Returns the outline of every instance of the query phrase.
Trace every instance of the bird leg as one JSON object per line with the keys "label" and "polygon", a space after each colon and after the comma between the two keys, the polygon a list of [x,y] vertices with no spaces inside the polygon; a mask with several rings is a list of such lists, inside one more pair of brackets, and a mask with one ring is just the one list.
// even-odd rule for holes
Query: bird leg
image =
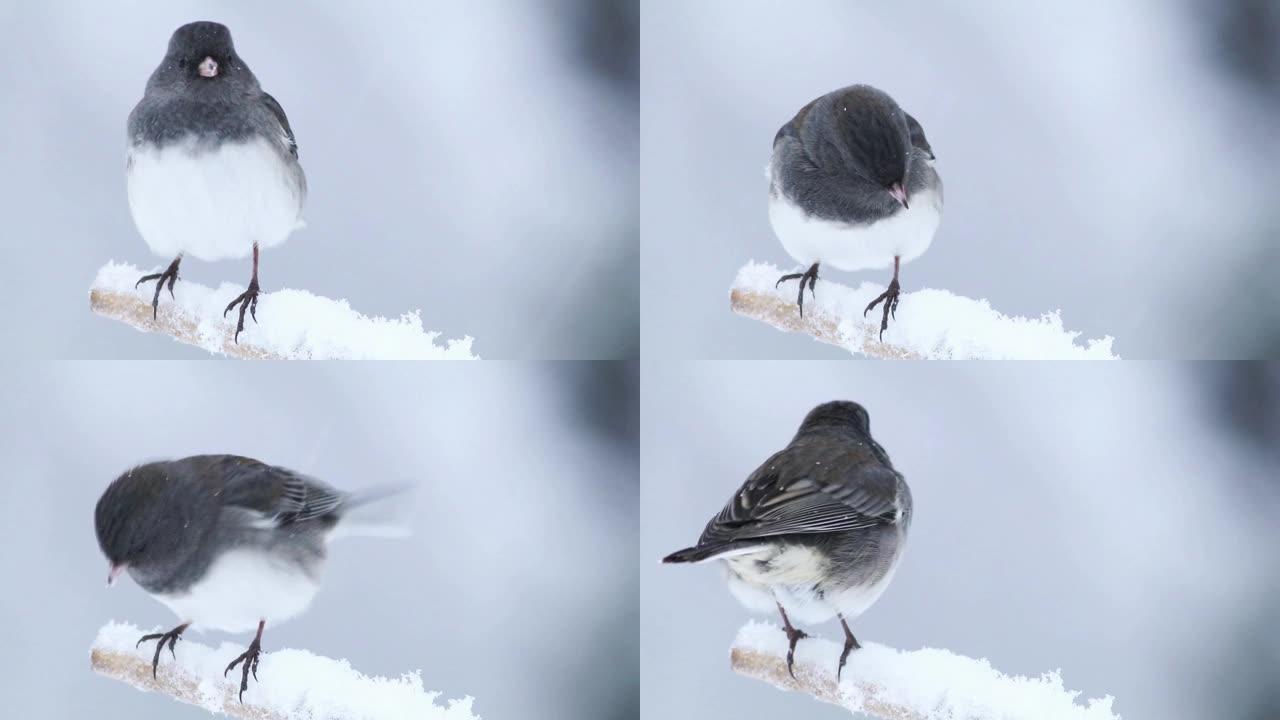
{"label": "bird leg", "polygon": [[156,647],[153,659],[153,679],[157,679],[157,671],[159,658],[162,650],[167,642],[172,656],[176,661],[176,653],[174,649],[175,644],[185,630],[190,624],[190,622],[186,622],[167,632],[161,633],[147,634],[140,638],[134,647],[139,647],[143,642],[158,639],[159,641]]}
{"label": "bird leg", "polygon": [[251,280],[245,292],[238,296],[228,304],[224,311],[224,317],[234,307],[238,304],[240,305],[238,320],[234,340],[238,345],[238,336],[244,328],[244,320],[247,309],[256,324],[256,308],[259,292],[258,274],[259,254],[259,245],[255,242],[253,246],[253,270]]}
{"label": "bird leg", "polygon": [[880,329],[880,339],[883,340],[883,333],[887,328],[890,314],[896,319],[896,309],[898,305],[900,293],[899,277],[900,257],[894,256],[894,276],[886,291],[873,300],[864,310],[864,316],[878,304],[884,301],[882,322]]}
{"label": "bird leg", "polygon": [[814,287],[818,278],[818,273],[819,263],[814,263],[808,270],[802,273],[794,273],[783,275],[775,284],[776,289],[782,282],[799,278],[799,290],[797,302],[799,306],[799,311],[802,318],[803,316],[803,293],[807,281],[812,297],[816,298]]}
{"label": "bird leg", "polygon": [[846,662],[848,656],[852,650],[857,649],[861,647],[852,633],[845,619],[842,614],[838,614],[842,626],[845,634],[845,641],[843,650],[840,657],[837,672],[837,683],[840,680],[842,669]]}
{"label": "bird leg", "polygon": [[143,283],[152,280],[157,280],[155,291],[152,304],[153,308],[153,320],[157,318],[158,312],[158,301],[162,288],[167,284],[172,299],[174,299],[174,285],[178,277],[178,269],[183,256],[181,252],[163,272],[145,275],[135,283],[135,289]]}
{"label": "bird leg", "polygon": [[224,671],[224,676],[242,662],[242,678],[239,693],[240,702],[243,703],[243,692],[247,689],[248,675],[252,672],[256,683],[258,679],[256,673],[261,652],[261,638],[264,630],[265,620],[260,620],[256,636],[249,646],[247,650],[230,663]]}
{"label": "bird leg", "polygon": [[792,678],[795,678],[793,669],[794,659],[794,651],[799,640],[808,637],[807,633],[792,626],[786,613],[780,603],[777,603],[778,608],[784,624],[784,632],[786,633],[789,643],[789,648],[787,656],[787,663],[788,671]]}

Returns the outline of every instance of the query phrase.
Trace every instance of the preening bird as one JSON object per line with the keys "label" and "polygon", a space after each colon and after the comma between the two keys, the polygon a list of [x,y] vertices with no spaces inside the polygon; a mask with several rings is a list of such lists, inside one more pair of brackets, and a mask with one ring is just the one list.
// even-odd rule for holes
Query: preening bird
{"label": "preening bird", "polygon": [[902,554],[912,516],[912,495],[902,475],[895,470],[885,450],[871,437],[868,412],[856,402],[836,401],[819,405],[807,414],[790,443],[759,466],[706,527],[696,545],[669,554],[664,563],[723,562],[732,594],[750,610],[780,613],[789,643],[787,662],[791,672],[797,641],[808,636],[791,622],[819,623],[838,616],[846,636],[837,671],[838,677],[851,651],[859,646],[847,622],[866,611],[888,587]]}
{"label": "preening bird", "polygon": [[788,255],[809,269],[782,276],[777,282],[799,279],[798,306],[802,316],[805,283],[813,296],[820,265],[828,265],[847,271],[894,266],[894,275],[885,292],[867,305],[864,315],[883,301],[881,337],[897,307],[900,293],[899,268],[927,251],[940,222],[943,203],[942,183],[934,167],[935,156],[919,122],[900,108],[887,93],[867,85],[854,85],[827,94],[802,107],[775,135],[770,166],[769,215],[771,224]]}
{"label": "preening bird", "polygon": [[160,292],[167,285],[172,298],[181,260],[188,254],[206,261],[253,256],[253,271],[247,289],[225,308],[224,316],[239,304],[235,340],[243,330],[246,308],[255,321],[259,290],[259,249],[281,244],[302,224],[301,211],[306,193],[306,180],[298,159],[298,145],[281,103],[262,89],[256,77],[236,52],[228,27],[214,22],[194,22],[178,28],[172,35],[165,56],[148,81],[144,95],[128,118],[127,187],[130,208],[136,227],[152,251],[173,261],[163,272],[143,276],[136,284],[156,280],[152,315],[157,315]]}
{"label": "preening bird", "polygon": [[230,455],[206,455],[143,464],[126,471],[108,486],[95,507],[95,526],[99,547],[109,561],[108,586],[124,571],[181,619],[181,624],[167,632],[143,636],[138,642],[158,640],[153,661],[153,676],[166,643],[173,655],[176,642],[189,626],[238,633],[257,629],[249,648],[227,666],[226,673],[242,663],[241,699],[251,671],[255,678],[266,621],[277,624],[303,612],[316,594],[326,554],[326,542],[353,509],[397,491],[385,488],[358,494],[343,493],[314,478],[245,457]]}

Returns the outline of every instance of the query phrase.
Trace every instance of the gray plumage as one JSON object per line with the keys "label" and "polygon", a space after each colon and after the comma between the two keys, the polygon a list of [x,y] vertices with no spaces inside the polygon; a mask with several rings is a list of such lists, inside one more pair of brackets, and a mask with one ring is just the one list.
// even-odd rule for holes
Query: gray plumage
{"label": "gray plumage", "polygon": [[771,194],[783,194],[812,217],[848,223],[872,223],[903,210],[903,206],[886,189],[895,183],[902,183],[909,196],[940,185],[940,180],[931,163],[933,152],[918,121],[900,108],[888,94],[868,85],[854,85],[823,95],[801,108],[775,135],[771,169]]}
{"label": "gray plumage", "polygon": [[256,323],[256,307],[261,290],[258,278],[260,248],[282,244],[299,226],[307,189],[293,129],[280,103],[265,91],[234,47],[229,29],[215,22],[194,22],[178,28],[171,37],[166,54],[147,82],[144,96],[129,115],[126,173],[130,211],[141,236],[156,254],[174,259],[165,271],[143,275],[137,283],[156,281],[152,300],[153,318],[157,318],[160,293],[166,286],[173,297],[182,259],[187,255],[209,261],[253,255],[252,275],[246,290],[225,307],[224,316],[239,305],[235,341],[243,330],[246,311]]}
{"label": "gray plumage", "polygon": [[242,547],[263,552],[316,578],[325,555],[324,537],[341,517],[351,496],[310,477],[244,457],[229,455],[209,455],[143,464],[125,472],[106,489],[95,508],[95,526],[100,547],[112,565],[126,565],[130,576],[151,594],[175,594],[187,590],[201,578],[219,555]]}
{"label": "gray plumage", "polygon": [[153,661],[153,678],[166,643],[172,653],[183,632],[192,624],[235,633],[257,627],[257,633],[247,650],[228,665],[228,672],[242,662],[240,696],[247,690],[250,672],[255,676],[266,622],[279,623],[304,611],[317,590],[329,534],[351,508],[396,491],[388,489],[352,496],[304,474],[236,455],[206,455],[140,465],[125,472],[108,486],[95,507],[95,529],[99,545],[110,564],[108,583],[124,570],[154,598],[168,605],[183,622],[168,632],[147,634],[138,642],[157,640]]}
{"label": "gray plumage", "polygon": [[[172,34],[166,54],[147,82],[144,95],[129,115],[127,127],[131,146],[150,144],[160,147],[194,140],[197,148],[209,150],[224,142],[243,141],[252,137],[264,138],[277,148],[297,185],[301,196],[305,197],[306,187],[305,176],[298,162],[298,144],[284,110],[274,97],[263,91],[256,77],[236,51],[228,27],[217,23],[202,21],[183,25]],[[200,77],[197,67],[206,56],[217,60],[218,75],[214,81]]]}
{"label": "gray plumage", "polygon": [[[820,622],[837,615],[843,622],[864,612],[888,585],[905,544],[913,509],[910,490],[883,448],[871,437],[867,411],[855,402],[837,401],[816,406],[806,417],[787,447],[768,458],[744,483],[706,527],[696,545],[668,555],[663,562],[678,563],[723,559],[734,594],[750,608],[759,611],[781,610],[792,649],[804,634],[792,627],[788,612],[807,622]],[[846,645],[841,664],[857,643],[845,623]]]}
{"label": "gray plumage", "polygon": [[934,167],[934,153],[921,124],[884,92],[867,85],[854,85],[827,94],[806,105],[776,133],[770,167],[769,210],[770,224],[788,254],[807,269],[782,275],[775,285],[798,279],[797,306],[802,317],[805,287],[815,296],[820,267],[833,267],[848,271],[893,266],[893,277],[886,290],[866,307],[864,315],[882,302],[881,339],[902,295],[899,280],[900,267],[926,252],[940,223],[943,202],[942,183]]}

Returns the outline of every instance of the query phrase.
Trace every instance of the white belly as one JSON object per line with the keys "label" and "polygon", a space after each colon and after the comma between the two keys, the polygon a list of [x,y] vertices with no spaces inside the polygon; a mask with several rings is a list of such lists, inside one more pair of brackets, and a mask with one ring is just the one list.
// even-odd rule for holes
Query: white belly
{"label": "white belly", "polygon": [[190,621],[198,628],[237,633],[255,630],[260,619],[269,624],[278,624],[301,613],[308,607],[318,588],[317,581],[295,566],[273,562],[270,557],[260,552],[236,550],[224,554],[212,564],[204,578],[184,594],[155,596],[184,621]]}
{"label": "white belly", "polygon": [[248,256],[255,241],[264,248],[282,243],[299,225],[303,191],[284,160],[266,140],[256,139],[245,142],[225,143],[216,151],[198,151],[194,142],[172,144],[161,149],[149,144],[130,149],[127,177],[130,209],[137,228],[151,250],[167,259],[183,253],[208,261]]}
{"label": "white belly", "polygon": [[904,264],[918,257],[927,250],[940,223],[942,203],[941,196],[932,190],[912,195],[909,207],[884,220],[868,225],[854,225],[807,217],[800,208],[780,193],[770,195],[769,216],[775,233],[790,256],[806,267],[816,262],[845,271],[890,267],[897,256]]}
{"label": "white belly", "polygon": [[[883,577],[873,584],[850,587],[842,591],[819,596],[814,589],[825,577],[824,561],[818,554],[808,549],[792,547],[780,556],[770,550],[724,558],[730,592],[748,609],[764,613],[776,612],[778,603],[782,605],[793,622],[816,624],[832,619],[839,613],[847,620],[853,620],[872,606],[888,586],[896,570],[900,553]],[[754,560],[772,558],[769,572],[760,571]]]}

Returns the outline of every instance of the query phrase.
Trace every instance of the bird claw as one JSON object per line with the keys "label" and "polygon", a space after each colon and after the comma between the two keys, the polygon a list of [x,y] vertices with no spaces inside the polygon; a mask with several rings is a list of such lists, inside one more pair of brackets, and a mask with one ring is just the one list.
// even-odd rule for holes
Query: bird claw
{"label": "bird claw", "polygon": [[159,657],[167,642],[173,659],[176,660],[176,652],[175,648],[176,642],[181,636],[184,630],[188,627],[189,623],[179,626],[165,633],[160,633],[148,634],[141,637],[136,644],[135,648],[139,647],[144,642],[157,639],[159,640],[157,644],[153,658],[153,679],[157,679]]}
{"label": "bird claw", "polygon": [[810,637],[804,631],[792,628],[785,628],[784,631],[788,637],[789,645],[787,656],[787,668],[791,677],[795,679],[794,669],[793,671],[795,649],[798,641]]}
{"label": "bird claw", "polygon": [[792,273],[781,276],[775,284],[775,289],[779,287],[782,282],[796,279],[800,280],[797,302],[799,309],[800,316],[803,317],[803,293],[807,282],[812,298],[816,299],[815,285],[818,278],[818,273],[819,263],[814,263],[808,270],[802,273]]}
{"label": "bird claw", "polygon": [[152,303],[153,311],[153,320],[158,319],[158,303],[161,290],[167,286],[172,299],[176,299],[174,292],[174,286],[178,278],[178,270],[182,257],[178,256],[163,272],[145,275],[135,283],[135,290],[143,283],[155,280],[157,281]]}
{"label": "bird claw", "polygon": [[240,305],[234,340],[238,345],[238,336],[243,331],[245,315],[247,310],[254,322],[258,322],[256,318],[256,307],[260,290],[256,273],[245,292],[238,296],[229,303],[224,310],[224,318],[235,306]]}
{"label": "bird claw", "polygon": [[900,297],[900,286],[896,276],[884,292],[874,299],[864,310],[864,316],[883,301],[883,313],[879,336],[880,340],[883,341],[883,333],[887,328],[890,317],[896,320],[896,310]]}
{"label": "bird claw", "polygon": [[244,653],[235,658],[224,670],[224,677],[238,665],[241,665],[242,677],[239,692],[239,700],[243,704],[243,694],[248,686],[248,678],[251,673],[256,683],[258,679],[256,672],[261,655],[260,638],[255,638]]}

